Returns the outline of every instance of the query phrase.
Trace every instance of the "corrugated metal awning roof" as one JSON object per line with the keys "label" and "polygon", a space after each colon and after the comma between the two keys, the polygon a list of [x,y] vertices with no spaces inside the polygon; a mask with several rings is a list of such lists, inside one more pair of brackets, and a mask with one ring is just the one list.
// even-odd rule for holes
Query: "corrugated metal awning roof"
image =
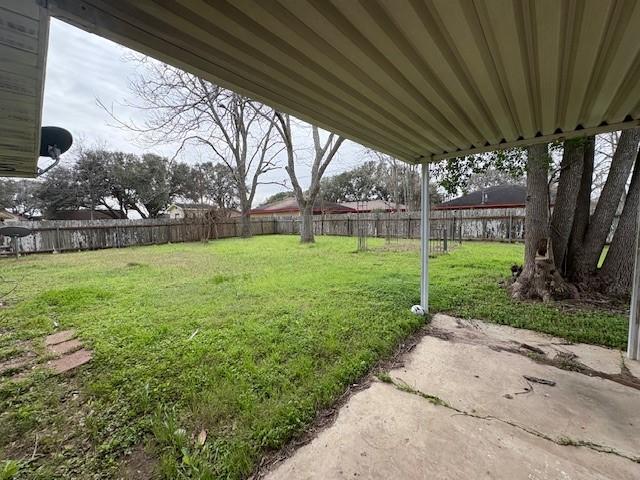
{"label": "corrugated metal awning roof", "polygon": [[109,1],[48,0],[53,12],[100,34],[258,98],[325,127],[409,161],[460,155],[464,152],[580,130],[620,127],[640,121],[640,1],[560,0],[464,0],[281,0],[203,1],[199,0]]}
{"label": "corrugated metal awning roof", "polygon": [[309,121],[409,162],[441,159],[462,154],[638,125],[640,118],[640,1],[634,0],[277,0],[206,1],[202,0],[46,0],[52,14],[84,28],[253,97]]}

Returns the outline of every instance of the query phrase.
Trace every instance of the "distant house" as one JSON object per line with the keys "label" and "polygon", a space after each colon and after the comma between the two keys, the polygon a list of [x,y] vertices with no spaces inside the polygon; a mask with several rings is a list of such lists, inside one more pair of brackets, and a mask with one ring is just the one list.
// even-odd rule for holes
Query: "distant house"
{"label": "distant house", "polygon": [[513,185],[509,184],[481,189],[440,204],[433,207],[433,210],[460,210],[483,209],[519,209],[525,207],[526,197],[526,187],[521,185]]}
{"label": "distant house", "polygon": [[[353,202],[341,202],[341,205],[354,209],[359,213],[382,212],[396,212],[396,203],[394,202],[382,200],[367,200],[369,201]],[[397,204],[397,211],[402,212],[407,211],[407,206],[403,204]]]}
{"label": "distant house", "polygon": [[460,220],[458,233],[464,238],[473,239],[499,239],[520,240],[524,239],[524,222],[526,198],[526,187],[521,185],[507,184],[478,190],[432,207],[431,219],[456,219]]}
{"label": "distant house", "polygon": [[[251,210],[251,215],[256,217],[263,216],[291,216],[300,215],[300,210],[294,196],[289,198],[263,205]],[[313,207],[313,215],[326,214],[357,213],[355,209],[338,203],[325,201],[317,199]]]}
{"label": "distant house", "polygon": [[212,205],[197,203],[174,203],[167,208],[166,212],[169,218],[174,219],[197,218],[201,218],[205,216],[208,211],[212,209]]}
{"label": "distant house", "polygon": [[[207,212],[217,208],[211,205],[199,203],[174,203],[168,207],[166,211],[168,218],[175,219],[188,219],[203,218]],[[240,212],[235,209],[224,209],[225,215],[227,217],[235,217],[240,216]]]}
{"label": "distant house", "polygon": [[80,210],[68,210],[46,211],[43,218],[45,220],[102,220],[127,219],[125,212],[102,210],[96,210],[82,209]]}

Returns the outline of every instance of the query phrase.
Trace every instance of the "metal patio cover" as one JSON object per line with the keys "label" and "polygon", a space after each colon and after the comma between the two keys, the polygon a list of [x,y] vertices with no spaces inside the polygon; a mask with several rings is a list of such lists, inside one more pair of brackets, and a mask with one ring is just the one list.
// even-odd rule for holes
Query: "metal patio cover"
{"label": "metal patio cover", "polygon": [[188,0],[38,0],[51,15],[196,74],[408,162],[417,163],[552,139],[636,126],[640,123],[640,0]]}

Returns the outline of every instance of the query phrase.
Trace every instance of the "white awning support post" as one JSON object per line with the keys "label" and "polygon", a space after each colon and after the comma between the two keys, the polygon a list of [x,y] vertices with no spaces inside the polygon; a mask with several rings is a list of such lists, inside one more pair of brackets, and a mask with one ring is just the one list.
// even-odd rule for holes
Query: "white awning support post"
{"label": "white awning support post", "polygon": [[638,212],[638,219],[636,233],[636,237],[634,253],[634,267],[633,278],[632,295],[630,311],[630,316],[629,331],[627,353],[629,359],[636,360],[640,359],[640,206]]}
{"label": "white awning support post", "polygon": [[429,220],[430,212],[429,189],[429,174],[428,163],[422,163],[421,190],[421,295],[420,304],[425,314],[429,312],[429,252],[430,230]]}

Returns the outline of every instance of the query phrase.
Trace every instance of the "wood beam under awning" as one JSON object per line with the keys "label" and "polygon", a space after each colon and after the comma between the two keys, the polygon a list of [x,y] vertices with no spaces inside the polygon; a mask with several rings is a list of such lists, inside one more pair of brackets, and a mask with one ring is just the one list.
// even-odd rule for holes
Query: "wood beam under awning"
{"label": "wood beam under awning", "polygon": [[40,146],[40,132],[49,23],[48,12],[33,1],[9,0],[0,0],[0,176],[33,177],[37,175],[37,163]]}

